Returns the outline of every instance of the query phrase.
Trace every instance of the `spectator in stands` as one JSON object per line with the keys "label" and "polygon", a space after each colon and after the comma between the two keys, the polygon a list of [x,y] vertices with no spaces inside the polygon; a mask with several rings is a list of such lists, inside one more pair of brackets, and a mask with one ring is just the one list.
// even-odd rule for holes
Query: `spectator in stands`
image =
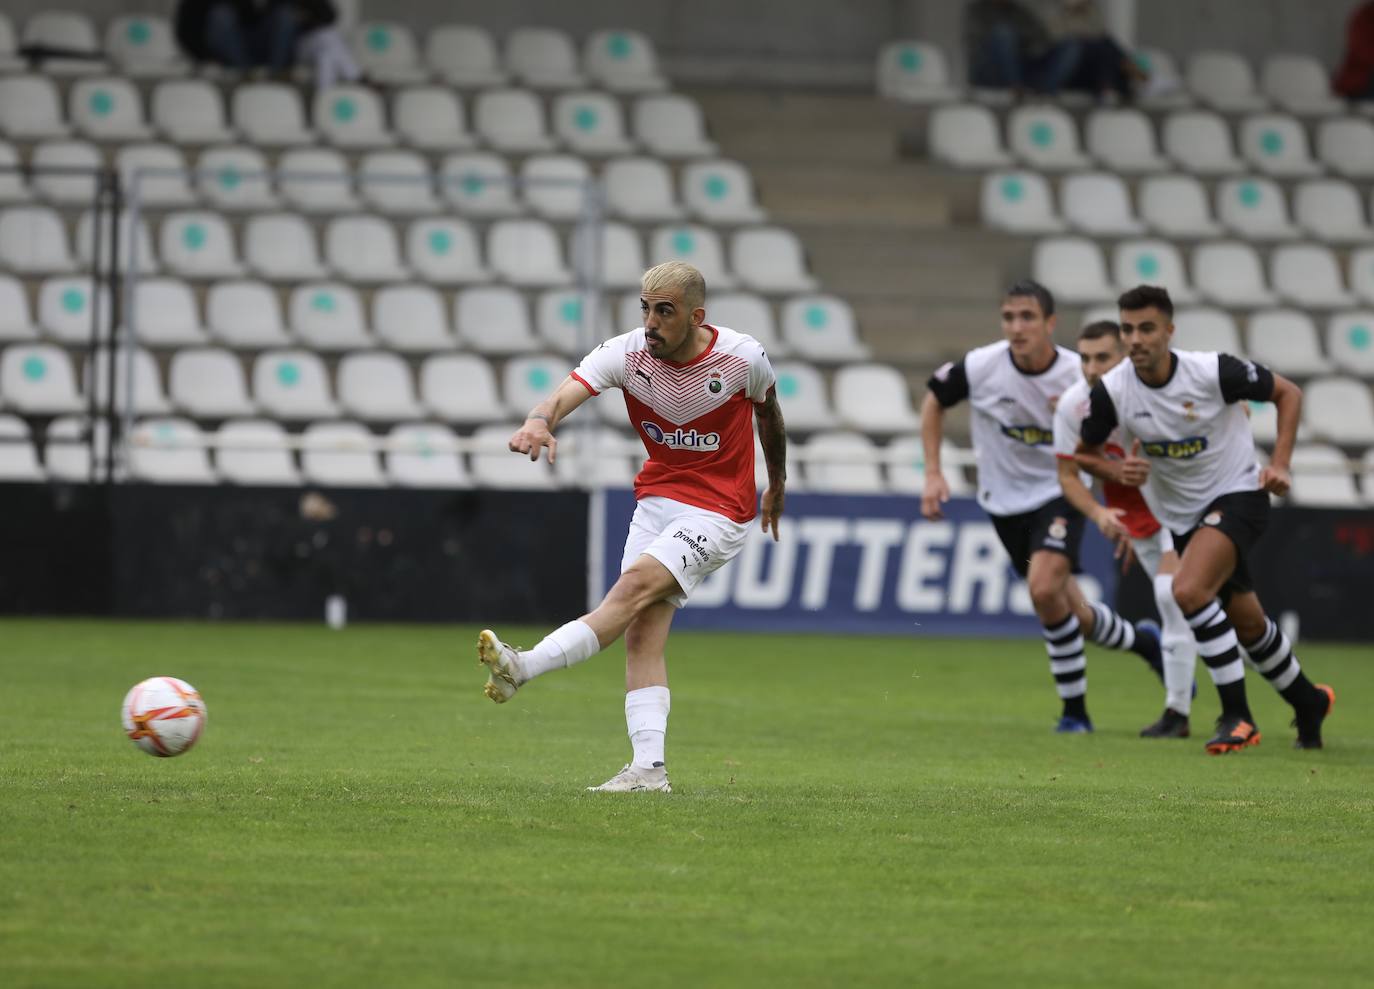
{"label": "spectator in stands", "polygon": [[175,13],[175,29],[177,40],[185,52],[196,62],[219,64],[244,72],[254,68],[268,68],[275,74],[285,74],[293,62],[297,35],[297,18],[289,5],[275,2],[258,2],[254,0],[180,0]]}
{"label": "spectator in stands", "polygon": [[337,23],[338,12],[331,0],[287,0],[283,5],[295,10],[300,37],[297,49],[297,59],[313,68],[317,88],[327,88],[341,82],[356,82],[363,75]]}
{"label": "spectator in stands", "polygon": [[1374,100],[1374,2],[1366,2],[1353,11],[1347,23],[1346,53],[1333,81],[1333,88],[1336,93],[1357,100]]}
{"label": "spectator in stands", "polygon": [[1079,39],[1054,40],[1042,20],[1028,8],[1015,0],[974,0],[964,9],[964,37],[970,84],[978,88],[1010,89],[1018,98],[1028,89],[1051,94],[1057,93],[1078,70],[1084,47]]}
{"label": "spectator in stands", "polygon": [[1115,93],[1124,102],[1130,102],[1134,97],[1133,84],[1146,81],[1148,77],[1136,62],[1108,32],[1096,0],[1060,0],[1051,16],[1051,29],[1058,45],[1077,44],[1080,48],[1080,57],[1075,71],[1065,84],[1066,88],[1088,92],[1103,102],[1109,93]]}

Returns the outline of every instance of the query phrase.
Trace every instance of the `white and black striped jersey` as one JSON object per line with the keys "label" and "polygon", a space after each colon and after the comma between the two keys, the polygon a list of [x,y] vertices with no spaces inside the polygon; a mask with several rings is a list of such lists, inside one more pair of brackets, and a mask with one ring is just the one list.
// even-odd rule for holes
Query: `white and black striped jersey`
{"label": "white and black striped jersey", "polygon": [[1151,502],[1160,521],[1176,534],[1192,530],[1210,503],[1225,494],[1257,490],[1259,474],[1251,425],[1241,400],[1271,401],[1275,379],[1266,367],[1224,353],[1173,351],[1169,379],[1157,387],[1143,382],[1129,360],[1109,371],[1091,392],[1089,416],[1082,422],[1082,440],[1093,447],[1102,444],[1119,425],[1126,448],[1139,438],[1142,455],[1150,459]]}
{"label": "white and black striped jersey", "polygon": [[929,389],[946,409],[967,398],[972,406],[971,431],[978,471],[978,502],[991,515],[1013,515],[1032,511],[1061,496],[1053,444],[1053,419],[1057,398],[1082,377],[1079,355],[1057,345],[1053,362],[1042,372],[1027,372],[1015,365],[1009,343],[1002,341],[969,351],[962,360],[941,366],[928,381]]}

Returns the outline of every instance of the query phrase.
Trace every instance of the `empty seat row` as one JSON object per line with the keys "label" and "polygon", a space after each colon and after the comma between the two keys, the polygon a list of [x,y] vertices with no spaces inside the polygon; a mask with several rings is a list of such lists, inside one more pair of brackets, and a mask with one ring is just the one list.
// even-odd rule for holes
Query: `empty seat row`
{"label": "empty seat row", "polygon": [[472,130],[462,100],[451,90],[437,85],[399,88],[392,97],[389,123],[381,94],[367,86],[345,84],[315,91],[309,118],[299,90],[283,83],[242,83],[232,90],[228,115],[220,88],[203,79],[165,80],[153,88],[147,113],[137,84],[121,77],[90,77],[73,82],[66,97],[66,112],[56,83],[44,74],[0,76],[0,132],[15,139],[32,140],[69,136],[73,131],[92,140],[124,142],[150,140],[156,133],[181,146],[242,141],[268,147],[299,146],[324,141],[342,148],[392,147],[401,142],[429,152],[465,148],[481,143],[507,153],[535,153],[561,146],[585,154],[625,154],[640,146],[662,157],[688,157],[714,153],[698,105],[688,97],[672,94],[641,95],[633,104],[629,126],[620,99],[601,90],[558,94],[547,109],[540,95],[525,89],[485,90],[472,101]]}
{"label": "empty seat row", "polygon": [[1125,241],[1115,248],[1111,279],[1102,250],[1096,242],[1080,237],[1062,237],[1040,240],[1033,249],[1032,265],[1035,275],[1067,303],[1090,303],[1114,299],[1124,287],[1145,283],[1165,285],[1180,301],[1187,302],[1200,298],[1221,306],[1242,309],[1268,308],[1283,303],[1309,309],[1347,309],[1374,302],[1374,247],[1353,252],[1349,261],[1349,290],[1335,254],[1325,245],[1306,243],[1280,245],[1270,253],[1267,278],[1260,255],[1252,245],[1239,241],[1202,242],[1191,251],[1191,281],[1178,250],[1166,241]]}
{"label": "empty seat row", "polygon": [[982,180],[981,202],[984,220],[991,226],[1018,232],[1057,232],[1069,227],[1097,236],[1141,235],[1148,228],[1170,237],[1213,237],[1226,230],[1251,239],[1278,240],[1309,236],[1336,243],[1374,243],[1374,228],[1368,223],[1359,190],[1342,179],[1311,179],[1299,183],[1292,192],[1292,211],[1282,188],[1273,180],[1256,176],[1226,179],[1216,184],[1211,200],[1200,180],[1188,175],[1159,175],[1143,178],[1137,192],[1138,214],[1125,180],[1109,172],[1085,172],[1068,175],[1059,182],[1060,211],[1056,211],[1049,180],[1033,172],[1001,171],[988,173]]}
{"label": "empty seat row", "polygon": [[1161,124],[1162,151],[1150,118],[1137,109],[1101,109],[1091,112],[1085,125],[1086,151],[1081,143],[1077,124],[1065,109],[1051,104],[1018,106],[1007,116],[1005,146],[995,114],[987,107],[973,104],[942,106],[930,118],[928,144],[934,158],[961,168],[1005,168],[1014,158],[1034,168],[1049,170],[1084,169],[1097,162],[1122,173],[1145,173],[1176,169],[1203,175],[1231,175],[1251,169],[1277,177],[1307,177],[1330,170],[1348,177],[1365,178],[1374,175],[1374,121],[1356,117],[1325,119],[1316,127],[1317,158],[1313,157],[1306,127],[1295,118],[1276,114],[1255,114],[1241,120],[1238,129],[1241,155],[1237,155],[1230,126],[1221,115],[1208,111],[1184,110],[1171,113]]}

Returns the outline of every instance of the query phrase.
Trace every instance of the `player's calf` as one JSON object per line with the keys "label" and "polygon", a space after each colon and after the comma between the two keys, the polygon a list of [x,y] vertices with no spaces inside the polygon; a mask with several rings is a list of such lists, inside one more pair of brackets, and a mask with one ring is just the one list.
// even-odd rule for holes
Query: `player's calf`
{"label": "player's calf", "polygon": [[1313,684],[1303,673],[1290,641],[1274,621],[1266,616],[1262,634],[1254,642],[1246,643],[1244,647],[1255,670],[1293,707],[1295,714],[1294,724],[1298,729],[1297,748],[1322,748],[1321,725],[1334,703],[1334,692],[1330,687]]}

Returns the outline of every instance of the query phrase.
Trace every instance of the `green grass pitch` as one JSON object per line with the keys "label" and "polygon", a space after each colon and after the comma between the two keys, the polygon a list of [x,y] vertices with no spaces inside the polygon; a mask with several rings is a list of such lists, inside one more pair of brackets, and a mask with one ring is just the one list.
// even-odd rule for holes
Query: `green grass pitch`
{"label": "green grass pitch", "polygon": [[[1305,646],[1299,655],[1339,692],[1325,752],[1293,752],[1286,710],[1263,682],[1250,678],[1263,745],[1222,759],[1201,752],[1216,705],[1204,676],[1188,742],[1149,742],[1134,736],[1163,704],[1159,686],[1136,658],[1090,649],[1090,704],[1098,733],[1064,738],[1050,731],[1057,706],[1039,642],[680,634],[669,643],[674,706],[667,740],[673,795],[588,795],[626,760],[620,647],[572,671],[539,680],[501,708],[483,698],[471,628],[152,624],[13,620],[0,623],[4,724],[0,731],[0,986],[35,986],[451,986],[1101,986],[1368,987],[1374,965],[1374,657],[1368,648]],[[129,685],[157,673],[185,677],[206,696],[210,723],[197,749],[175,760],[149,758],[121,735],[117,707]],[[519,643],[547,630],[497,629]]]}

